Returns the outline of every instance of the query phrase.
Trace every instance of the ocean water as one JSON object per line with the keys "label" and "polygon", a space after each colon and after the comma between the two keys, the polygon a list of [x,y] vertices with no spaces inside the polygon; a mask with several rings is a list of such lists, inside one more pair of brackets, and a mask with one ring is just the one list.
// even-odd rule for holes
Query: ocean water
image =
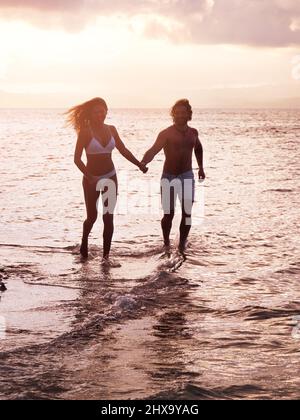
{"label": "ocean water", "polygon": [[[159,181],[164,158],[162,152],[150,166],[148,174],[144,175],[115,150],[113,155],[118,174],[120,187],[112,254],[122,267],[109,269],[101,267],[102,231],[101,211],[90,238],[90,259],[82,264],[78,255],[85,210],[80,172],[72,162],[76,138],[73,131],[64,125],[63,110],[1,110],[0,115],[1,178],[0,201],[1,214],[0,237],[0,278],[7,290],[0,293],[0,398],[109,399],[240,399],[298,399],[300,395],[300,266],[299,243],[300,219],[299,213],[300,195],[300,110],[195,110],[192,125],[198,129],[204,149],[206,182],[197,186],[194,220],[185,263],[175,253],[180,217],[176,217],[172,233],[174,251],[170,259],[162,258],[161,247]],[[156,138],[159,131],[171,124],[168,110],[141,110],[110,110],[108,121],[116,126],[127,147],[140,159]]]}

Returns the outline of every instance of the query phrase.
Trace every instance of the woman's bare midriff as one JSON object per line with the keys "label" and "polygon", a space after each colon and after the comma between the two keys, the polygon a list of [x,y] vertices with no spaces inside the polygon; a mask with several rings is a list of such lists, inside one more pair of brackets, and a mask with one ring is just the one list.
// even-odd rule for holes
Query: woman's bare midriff
{"label": "woman's bare midriff", "polygon": [[110,172],[114,170],[114,166],[111,155],[107,154],[108,155],[97,155],[95,156],[91,155],[87,157],[87,165],[86,165],[88,172],[92,175],[96,176],[100,176]]}

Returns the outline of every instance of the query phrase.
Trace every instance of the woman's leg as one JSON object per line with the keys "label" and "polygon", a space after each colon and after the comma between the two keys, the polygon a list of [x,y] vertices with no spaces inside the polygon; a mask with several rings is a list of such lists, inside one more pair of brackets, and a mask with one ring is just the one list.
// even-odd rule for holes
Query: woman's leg
{"label": "woman's leg", "polygon": [[118,188],[118,183],[116,175],[109,179],[104,182],[105,185],[102,190],[103,217],[104,228],[103,231],[103,258],[108,259],[110,252],[112,239],[114,231],[114,212],[117,200]]}
{"label": "woman's leg", "polygon": [[94,224],[96,222],[98,213],[97,208],[97,201],[100,195],[99,191],[96,191],[96,185],[94,184],[91,185],[86,178],[83,178],[82,184],[83,186],[85,202],[87,215],[86,219],[83,224],[83,230],[82,241],[80,249],[80,252],[83,257],[86,258],[88,257],[88,238]]}
{"label": "woman's leg", "polygon": [[103,221],[104,225],[103,234],[103,258],[108,258],[110,252],[112,239],[114,231],[114,215],[112,214],[105,214],[107,215],[103,215]]}

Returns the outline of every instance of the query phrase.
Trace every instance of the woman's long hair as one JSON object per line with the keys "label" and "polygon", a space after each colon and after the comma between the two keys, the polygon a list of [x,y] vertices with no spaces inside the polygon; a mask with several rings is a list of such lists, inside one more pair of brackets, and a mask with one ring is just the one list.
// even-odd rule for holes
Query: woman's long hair
{"label": "woman's long hair", "polygon": [[90,118],[92,109],[95,105],[99,105],[103,106],[108,110],[107,104],[104,99],[97,97],[78,105],[74,106],[65,112],[67,123],[68,126],[72,126],[78,134],[82,129],[88,128],[90,123]]}

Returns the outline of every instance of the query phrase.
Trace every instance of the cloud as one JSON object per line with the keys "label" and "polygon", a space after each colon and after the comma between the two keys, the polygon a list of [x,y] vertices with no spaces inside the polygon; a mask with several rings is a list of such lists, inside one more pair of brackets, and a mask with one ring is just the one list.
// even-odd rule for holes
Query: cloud
{"label": "cloud", "polygon": [[292,45],[300,45],[300,0],[115,0],[111,2],[104,0],[26,0],[0,0],[0,7],[1,15],[9,19],[22,18],[41,25],[47,24],[64,28],[69,31],[77,31],[94,22],[98,16],[122,16],[128,20],[140,18],[143,23],[143,32],[146,36],[157,38],[165,37],[174,42],[183,42],[203,44],[244,44],[249,45],[282,47]]}
{"label": "cloud", "polygon": [[197,27],[195,25],[191,27],[191,36],[200,42],[217,43],[244,44],[268,46],[285,46],[295,44],[300,44],[300,32],[292,31],[290,27],[294,19],[300,16],[300,2],[295,0],[215,0],[213,10],[210,16],[204,20],[201,26]]}

